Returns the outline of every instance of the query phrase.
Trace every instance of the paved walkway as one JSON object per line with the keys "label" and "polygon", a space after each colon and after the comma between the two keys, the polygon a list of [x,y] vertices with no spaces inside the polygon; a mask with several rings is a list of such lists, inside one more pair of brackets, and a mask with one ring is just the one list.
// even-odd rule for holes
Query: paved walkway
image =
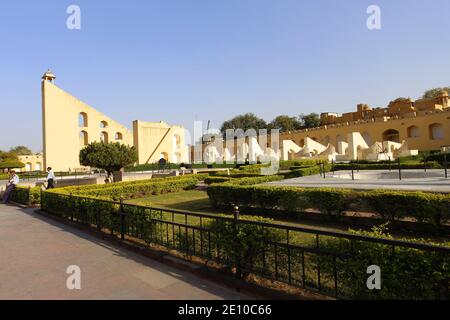
{"label": "paved walkway", "polygon": [[[90,236],[80,231],[41,216],[28,209],[22,209],[11,206],[0,205],[0,299],[247,299],[251,298],[231,289],[170,267],[147,258],[117,247]],[[71,265],[78,265],[81,269],[81,290],[68,290],[66,284],[67,279],[66,268]]]}

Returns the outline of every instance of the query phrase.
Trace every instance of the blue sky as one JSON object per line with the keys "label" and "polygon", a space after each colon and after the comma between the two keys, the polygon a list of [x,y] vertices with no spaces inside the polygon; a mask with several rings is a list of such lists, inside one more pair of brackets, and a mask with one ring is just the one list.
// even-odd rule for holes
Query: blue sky
{"label": "blue sky", "polygon": [[[51,0],[29,1],[2,1],[0,13],[1,58],[0,99],[2,125],[0,129],[0,150],[19,144],[29,145],[34,151],[41,151],[41,116],[40,77],[49,67],[56,73],[58,86],[129,127],[133,120],[154,121],[164,120],[172,124],[181,124],[191,130],[194,120],[211,120],[214,127],[237,114],[253,112],[269,121],[278,114],[295,115],[312,112],[342,112],[355,110],[357,103],[367,103],[373,106],[384,106],[392,99],[401,96],[418,97],[428,88],[450,85],[450,42],[448,38],[450,27],[450,0],[371,0],[151,0],[108,1],[104,0]],[[380,5],[382,15],[382,30],[370,31],[366,28],[367,7],[372,4]],[[79,5],[82,13],[81,30],[66,29],[67,7],[71,4]]]}

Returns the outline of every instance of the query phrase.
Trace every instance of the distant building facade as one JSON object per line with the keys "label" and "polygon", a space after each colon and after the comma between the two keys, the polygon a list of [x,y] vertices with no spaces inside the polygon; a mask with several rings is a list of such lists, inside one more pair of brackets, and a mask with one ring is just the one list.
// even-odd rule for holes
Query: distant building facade
{"label": "distant building facade", "polygon": [[72,171],[82,169],[79,160],[79,151],[91,142],[117,142],[136,147],[139,158],[139,164],[154,163],[163,158],[171,163],[189,162],[188,148],[185,144],[185,132],[182,126],[171,126],[163,122],[149,122],[133,121],[133,132],[123,125],[105,115],[61,89],[54,84],[55,77],[53,73],[48,70],[42,78],[42,117],[43,139],[43,168],[50,166],[56,171]]}
{"label": "distant building facade", "polygon": [[378,141],[391,141],[400,143],[406,141],[410,149],[415,149],[422,151],[440,150],[450,145],[450,111],[449,96],[447,92],[443,91],[435,98],[415,100],[405,99],[398,99],[390,103],[387,108],[372,108],[365,104],[358,104],[356,112],[345,113],[341,115],[334,113],[321,113],[321,127],[290,132],[280,133],[280,140],[291,140],[302,147],[306,138],[312,139],[326,146],[330,144],[337,147],[341,141],[345,141],[347,136],[353,132],[360,132],[367,144],[371,145]]}

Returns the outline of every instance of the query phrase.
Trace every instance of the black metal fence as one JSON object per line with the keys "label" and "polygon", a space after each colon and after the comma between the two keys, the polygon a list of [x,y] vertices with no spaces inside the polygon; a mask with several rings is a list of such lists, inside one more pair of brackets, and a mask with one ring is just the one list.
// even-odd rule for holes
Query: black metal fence
{"label": "black metal fence", "polygon": [[[186,255],[202,258],[206,262],[213,261],[232,270],[238,270],[240,274],[253,274],[265,279],[273,280],[293,286],[312,290],[338,298],[348,298],[352,295],[345,286],[344,277],[349,277],[343,272],[352,256],[367,245],[372,245],[389,250],[390,254],[397,255],[400,248],[450,257],[450,248],[405,241],[372,237],[344,232],[333,232],[319,229],[240,219],[238,211],[231,217],[212,214],[205,214],[150,207],[83,197],[44,192],[41,196],[42,209],[52,214],[81,223],[118,236],[122,239],[131,238],[140,240],[149,245],[156,244],[182,253]],[[248,256],[243,255],[236,257],[221,243],[217,230],[212,227],[218,222],[222,222],[230,226],[250,228],[257,234],[271,233],[277,236],[262,239],[264,245],[259,244],[256,252],[247,252]],[[436,297],[443,297],[441,285]],[[366,275],[366,269],[360,272]],[[448,291],[443,295],[448,297]]]}

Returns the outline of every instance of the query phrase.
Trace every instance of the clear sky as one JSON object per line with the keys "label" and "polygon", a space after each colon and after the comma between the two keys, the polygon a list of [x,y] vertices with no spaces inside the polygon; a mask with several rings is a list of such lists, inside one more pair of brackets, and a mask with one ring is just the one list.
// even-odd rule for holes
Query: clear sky
{"label": "clear sky", "polygon": [[[2,1],[0,12],[0,106],[1,110],[0,149],[20,144],[28,145],[35,151],[41,151],[41,116],[40,77],[49,67],[56,73],[58,86],[130,128],[132,120],[155,121],[164,120],[172,124],[181,124],[191,130],[194,120],[211,120],[214,127],[237,114],[253,112],[269,121],[278,114],[295,115],[312,112],[342,112],[355,110],[357,103],[367,103],[372,106],[386,106],[389,101],[400,96],[417,98],[428,88],[450,86],[450,0],[444,0],[227,0],[71,0],[47,0],[33,1]],[[382,30],[371,31],[366,28],[367,7],[372,4],[381,6]],[[67,8],[71,3],[81,7],[81,30],[69,30],[66,26]]]}

